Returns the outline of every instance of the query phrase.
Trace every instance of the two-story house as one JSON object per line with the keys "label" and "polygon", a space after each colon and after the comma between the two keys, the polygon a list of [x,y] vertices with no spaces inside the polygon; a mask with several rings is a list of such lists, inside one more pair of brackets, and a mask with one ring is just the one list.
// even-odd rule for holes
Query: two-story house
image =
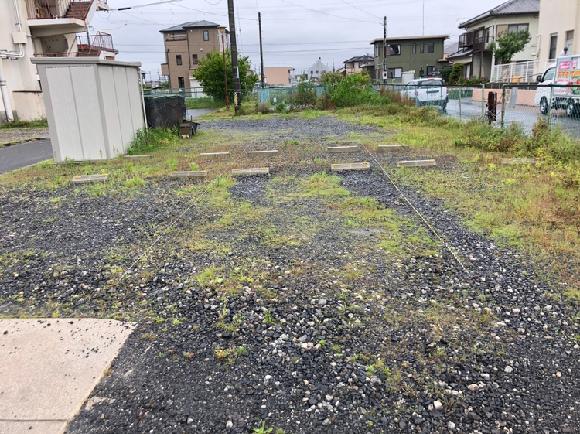
{"label": "two-story house", "polygon": [[559,55],[563,54],[564,48],[568,48],[568,54],[580,54],[580,1],[576,0],[541,0],[540,5],[539,28],[538,43],[539,47],[539,67],[537,73],[540,73],[547,68],[548,64],[553,63]]}
{"label": "two-story house", "polygon": [[172,89],[187,90],[201,86],[193,77],[193,72],[197,67],[199,62],[210,53],[215,52],[223,53],[229,46],[228,30],[216,23],[203,20],[194,22],[188,22],[161,30],[164,40],[166,61],[161,65],[162,75],[168,77]]}
{"label": "two-story house", "polygon": [[512,62],[526,62],[538,60],[538,29],[540,5],[540,0],[510,0],[476,16],[464,22],[460,23],[459,28],[464,30],[459,39],[459,47],[458,51],[450,55],[449,59],[452,63],[464,65],[463,74],[465,79],[479,78],[483,80],[490,80],[492,68],[496,63],[493,45],[505,32],[515,32],[528,31],[531,37],[530,41],[521,52],[514,55]]}
{"label": "two-story house", "polygon": [[[412,72],[412,78],[428,77],[438,75],[440,71],[440,65],[444,58],[444,48],[445,40],[450,37],[447,35],[434,35],[430,36],[419,36],[393,37],[387,38],[386,50],[383,38],[376,39],[370,43],[374,46],[374,60],[375,80],[381,80],[386,79],[390,81],[399,82],[403,79],[403,74]],[[384,62],[386,55],[386,66]]]}
{"label": "two-story house", "polygon": [[[354,74],[356,73],[367,72],[374,70],[374,57],[368,54],[360,56],[356,56],[344,61],[344,71],[345,75]],[[373,77],[375,75],[370,75]]]}
{"label": "two-story house", "polygon": [[106,0],[73,1],[69,0],[18,0],[18,1],[0,1],[0,122],[11,121],[16,117],[21,120],[30,120],[46,117],[36,66],[31,63],[31,58],[41,56],[98,56],[104,58],[114,57],[116,53],[110,35],[103,33],[87,36],[88,25],[95,11],[106,9]]}

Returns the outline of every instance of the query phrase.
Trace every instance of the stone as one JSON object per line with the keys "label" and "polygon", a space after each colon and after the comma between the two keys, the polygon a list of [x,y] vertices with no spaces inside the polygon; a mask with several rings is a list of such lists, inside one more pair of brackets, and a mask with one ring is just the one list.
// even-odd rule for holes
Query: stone
{"label": "stone", "polygon": [[[0,432],[17,432],[24,427],[23,432],[62,433],[67,423],[75,416],[108,369],[134,328],[134,324],[110,320],[84,319],[11,319],[0,321],[0,329],[10,332],[0,336],[0,397]],[[100,399],[94,398],[88,405],[93,405]],[[29,425],[35,429],[28,431]]]}
{"label": "stone", "polygon": [[468,387],[469,390],[474,392],[479,390],[479,386],[476,384],[472,384],[468,385]]}
{"label": "stone", "polygon": [[449,427],[447,428],[451,430],[455,429],[456,426],[454,422],[450,421],[449,421],[447,425]]}
{"label": "stone", "polygon": [[504,370],[505,373],[509,373],[508,374],[513,372],[513,367],[510,366],[506,366]]}
{"label": "stone", "polygon": [[169,174],[169,177],[174,178],[203,178],[207,177],[208,173],[207,171],[177,171]]}
{"label": "stone", "polygon": [[106,182],[108,178],[108,174],[95,174],[93,175],[84,175],[74,176],[72,179],[72,183],[77,185],[88,184],[99,183]]}
{"label": "stone", "polygon": [[437,400],[433,402],[433,409],[436,411],[441,411],[443,408],[443,404],[441,403],[442,402]]}
{"label": "stone", "polygon": [[249,151],[248,154],[252,156],[267,156],[276,155],[280,152],[277,150],[259,150],[255,151]]}
{"label": "stone", "polygon": [[428,167],[437,166],[436,160],[432,159],[427,159],[425,160],[405,160],[397,162],[397,166],[400,167]]}
{"label": "stone", "polygon": [[233,426],[234,426],[232,421],[230,420],[228,420],[226,424],[226,428],[229,429],[233,428]]}
{"label": "stone", "polygon": [[402,150],[404,146],[396,144],[392,144],[390,145],[379,145],[377,148],[377,152],[389,152],[393,151]]}
{"label": "stone", "polygon": [[359,145],[349,145],[347,146],[331,146],[327,147],[327,151],[330,153],[347,153],[358,152],[360,149]]}
{"label": "stone", "polygon": [[264,167],[260,168],[238,169],[233,169],[231,173],[233,177],[237,176],[241,177],[246,176],[248,176],[269,175],[270,172],[268,167]]}
{"label": "stone", "polygon": [[334,172],[357,171],[365,171],[370,170],[370,162],[362,162],[360,163],[353,163],[331,164],[331,171]]}
{"label": "stone", "polygon": [[230,152],[209,152],[205,153],[200,153],[199,156],[205,158],[216,158],[225,157],[230,155]]}
{"label": "stone", "polygon": [[125,160],[126,159],[133,160],[141,160],[150,159],[154,156],[146,154],[145,154],[141,155],[124,155]]}

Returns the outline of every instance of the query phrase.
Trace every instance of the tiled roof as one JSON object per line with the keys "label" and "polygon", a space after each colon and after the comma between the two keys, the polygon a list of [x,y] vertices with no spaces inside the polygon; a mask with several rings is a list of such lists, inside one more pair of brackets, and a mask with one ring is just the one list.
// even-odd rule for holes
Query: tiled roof
{"label": "tiled roof", "polygon": [[343,62],[344,63],[363,62],[374,62],[374,58],[372,56],[368,55],[365,55],[361,56],[356,56],[349,59]]}
{"label": "tiled roof", "polygon": [[493,16],[511,15],[520,14],[531,14],[535,13],[539,14],[540,8],[540,0],[509,0],[475,17],[460,24],[458,28],[463,28],[477,23]]}
{"label": "tiled roof", "polygon": [[220,25],[216,23],[207,21],[205,20],[201,20],[203,21],[187,22],[183,23],[179,25],[160,30],[161,33],[168,32],[174,32],[183,31],[189,28],[213,28],[220,27]]}

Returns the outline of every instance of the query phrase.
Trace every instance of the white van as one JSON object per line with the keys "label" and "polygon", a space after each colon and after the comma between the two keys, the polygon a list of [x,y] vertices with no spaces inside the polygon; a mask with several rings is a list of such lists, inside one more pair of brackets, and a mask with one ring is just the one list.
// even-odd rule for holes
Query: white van
{"label": "white van", "polygon": [[557,59],[557,63],[552,65],[542,74],[537,77],[538,85],[535,97],[535,102],[540,108],[541,114],[546,114],[552,109],[564,109],[569,116],[580,117],[580,55],[575,55],[571,56],[564,56]]}
{"label": "white van", "polygon": [[427,105],[432,106],[438,106],[443,110],[445,110],[448,103],[448,93],[443,81],[441,78],[426,78],[413,80],[407,83],[401,92],[402,97],[414,101],[417,106],[423,106]]}

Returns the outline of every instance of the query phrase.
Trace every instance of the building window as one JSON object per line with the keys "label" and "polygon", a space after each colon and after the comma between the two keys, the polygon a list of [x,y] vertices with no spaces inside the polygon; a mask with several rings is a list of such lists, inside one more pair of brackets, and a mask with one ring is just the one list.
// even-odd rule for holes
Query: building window
{"label": "building window", "polygon": [[417,48],[416,44],[412,44],[411,48],[412,50],[412,54],[415,55],[417,54]]}
{"label": "building window", "polygon": [[557,53],[558,37],[558,33],[554,33],[550,35],[550,39],[549,58],[551,60],[556,59]]}
{"label": "building window", "polygon": [[434,50],[435,46],[434,42],[427,42],[422,45],[421,53],[434,53]]}
{"label": "building window", "polygon": [[528,32],[529,30],[529,24],[509,24],[507,28],[508,33]]}
{"label": "building window", "polygon": [[178,85],[179,89],[184,89],[185,87],[185,82],[184,77],[178,77]]}
{"label": "building window", "polygon": [[380,51],[381,49],[379,44],[375,44],[375,57],[379,57],[380,55]]}
{"label": "building window", "polygon": [[183,64],[182,59],[182,55],[176,55],[176,63],[177,65],[181,65]]}
{"label": "building window", "polygon": [[386,56],[397,56],[401,55],[401,45],[399,44],[387,44]]}
{"label": "building window", "polygon": [[204,30],[203,33],[203,40],[205,41],[209,41],[209,32],[208,30]]}
{"label": "building window", "polygon": [[567,52],[570,54],[574,53],[573,49],[575,32],[574,30],[570,30],[566,32],[566,38],[565,47],[567,47],[569,51]]}
{"label": "building window", "polygon": [[196,54],[192,54],[192,64],[196,65],[197,63],[198,65],[198,55]]}
{"label": "building window", "polygon": [[427,65],[426,72],[428,77],[430,77],[434,75],[435,70],[433,66],[431,66]]}
{"label": "building window", "polygon": [[388,71],[388,78],[391,79],[395,79],[402,78],[403,69],[399,67],[397,68],[389,68]]}

